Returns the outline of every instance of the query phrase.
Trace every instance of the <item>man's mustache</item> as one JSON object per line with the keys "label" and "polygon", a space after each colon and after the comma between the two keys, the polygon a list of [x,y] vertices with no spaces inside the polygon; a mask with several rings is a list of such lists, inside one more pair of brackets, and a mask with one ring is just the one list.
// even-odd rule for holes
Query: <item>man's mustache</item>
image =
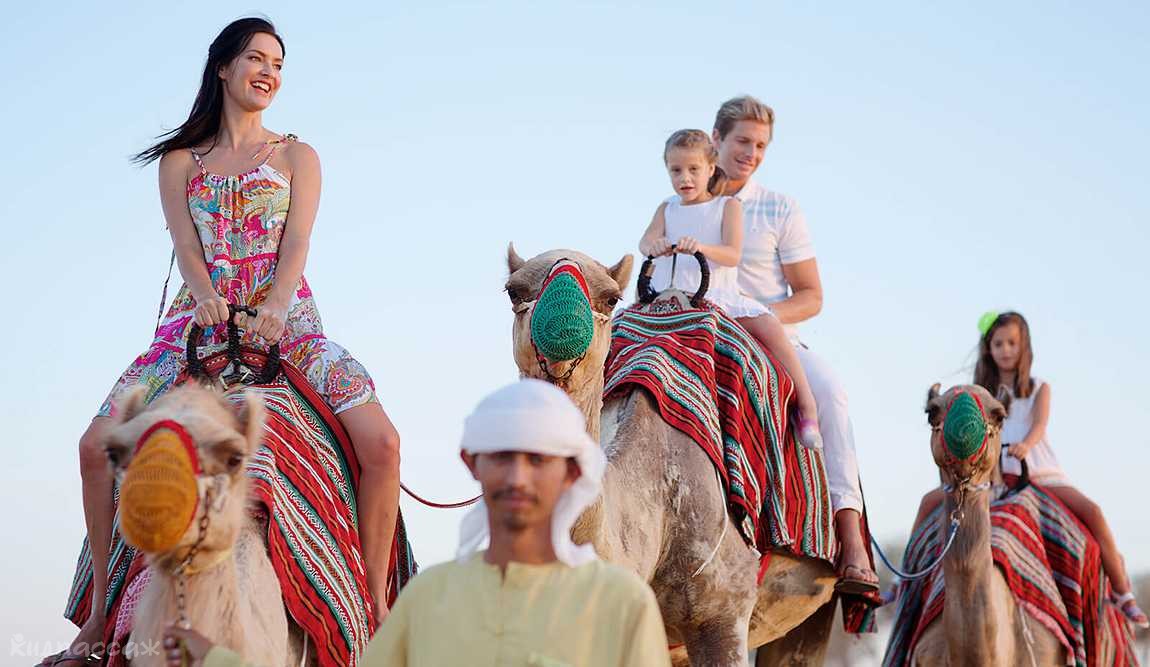
{"label": "man's mustache", "polygon": [[510,499],[519,500],[526,500],[533,503],[538,503],[538,498],[536,495],[527,493],[517,489],[511,488],[506,488],[495,492],[492,496],[492,500],[506,500]]}

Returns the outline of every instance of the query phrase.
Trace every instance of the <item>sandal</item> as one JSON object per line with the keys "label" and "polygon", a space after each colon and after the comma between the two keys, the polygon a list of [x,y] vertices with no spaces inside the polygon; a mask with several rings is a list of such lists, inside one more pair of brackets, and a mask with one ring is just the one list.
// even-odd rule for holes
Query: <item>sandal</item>
{"label": "sandal", "polygon": [[1147,616],[1139,607],[1136,602],[1133,592],[1132,591],[1119,595],[1112,595],[1112,601],[1122,612],[1131,623],[1139,628],[1150,628],[1150,620]]}
{"label": "sandal", "polygon": [[809,449],[822,449],[823,444],[817,421],[812,419],[799,417],[797,424],[797,438],[800,444]]}
{"label": "sandal", "polygon": [[64,650],[46,657],[37,667],[55,667],[61,663],[66,662],[75,661],[85,667],[97,667],[104,664],[105,656],[96,652],[91,652],[87,654],[79,653],[73,653],[68,650]]}
{"label": "sandal", "polygon": [[[863,595],[878,592],[880,588],[877,577],[873,571],[854,565],[846,565],[834,587],[836,592],[849,595]],[[874,580],[864,576],[868,571]],[[852,570],[857,573],[854,577],[849,574]]]}

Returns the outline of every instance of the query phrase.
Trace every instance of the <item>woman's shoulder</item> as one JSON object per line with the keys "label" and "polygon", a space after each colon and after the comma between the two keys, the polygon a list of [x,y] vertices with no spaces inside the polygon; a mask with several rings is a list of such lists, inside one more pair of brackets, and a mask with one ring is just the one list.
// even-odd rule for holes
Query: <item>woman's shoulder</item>
{"label": "woman's shoulder", "polygon": [[301,166],[318,163],[319,159],[317,151],[310,144],[299,139],[297,135],[289,133],[280,136],[278,140],[272,142],[280,146],[280,151],[293,170]]}
{"label": "woman's shoulder", "polygon": [[160,157],[158,166],[161,176],[179,174],[187,181],[200,171],[191,149],[177,149],[166,152]]}

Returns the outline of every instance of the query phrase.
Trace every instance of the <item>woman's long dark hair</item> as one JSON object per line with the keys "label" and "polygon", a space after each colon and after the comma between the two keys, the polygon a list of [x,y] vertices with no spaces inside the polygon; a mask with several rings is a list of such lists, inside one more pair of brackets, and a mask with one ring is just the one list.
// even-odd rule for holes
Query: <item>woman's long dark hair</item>
{"label": "woman's long dark hair", "polygon": [[219,76],[219,72],[245,50],[253,36],[259,33],[265,33],[275,37],[286,55],[282,38],[276,33],[274,25],[266,19],[254,17],[239,19],[226,26],[210,45],[199,90],[187,120],[177,128],[161,135],[159,142],[134,156],[133,161],[143,166],[174,150],[198,146],[209,140],[213,142],[220,128],[224,96],[223,81]]}

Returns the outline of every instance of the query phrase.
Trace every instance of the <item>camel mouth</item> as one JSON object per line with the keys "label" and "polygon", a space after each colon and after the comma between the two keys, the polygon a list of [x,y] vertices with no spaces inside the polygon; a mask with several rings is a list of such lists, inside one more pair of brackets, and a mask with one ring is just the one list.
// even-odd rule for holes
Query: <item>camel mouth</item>
{"label": "camel mouth", "polygon": [[177,547],[193,520],[199,504],[199,458],[190,434],[178,423],[165,419],[150,427],[138,440],[133,458],[124,474],[120,490],[121,530],[127,542],[146,553],[162,553]]}
{"label": "camel mouth", "polygon": [[563,259],[556,262],[540,290],[539,295],[531,314],[530,328],[532,341],[540,358],[551,364],[576,360],[585,355],[595,335],[595,318],[591,307],[588,284],[579,266],[572,261]]}

